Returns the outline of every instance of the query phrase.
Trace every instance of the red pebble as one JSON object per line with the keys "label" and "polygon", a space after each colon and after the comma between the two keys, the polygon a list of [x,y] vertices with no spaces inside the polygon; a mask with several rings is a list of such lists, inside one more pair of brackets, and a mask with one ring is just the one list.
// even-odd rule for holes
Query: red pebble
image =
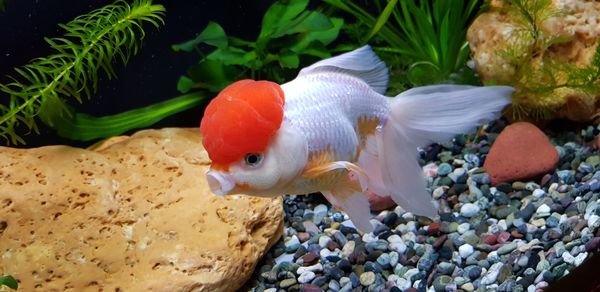
{"label": "red pebble", "polygon": [[507,242],[510,238],[510,233],[506,232],[501,232],[498,236],[497,241],[498,243],[503,244]]}
{"label": "red pebble", "polygon": [[303,261],[303,266],[308,266],[314,264],[320,257],[319,255],[313,252],[310,252],[301,257]]}
{"label": "red pebble", "polygon": [[438,237],[437,237],[433,244],[434,249],[438,250],[438,249],[442,247],[442,246],[446,240],[448,235],[444,234]]}
{"label": "red pebble", "polygon": [[328,242],[326,246],[328,250],[333,251],[337,248],[339,248],[339,245],[334,241],[332,240]]}
{"label": "red pebble", "polygon": [[373,192],[367,191],[366,193],[367,195],[370,208],[371,211],[375,211],[378,212],[384,210],[389,209],[396,206],[396,203],[394,202],[390,196],[385,197],[379,196]]}
{"label": "red pebble", "polygon": [[486,235],[482,238],[482,242],[489,245],[493,245],[497,243],[497,235],[495,234],[488,234],[490,235]]}
{"label": "red pebble", "polygon": [[511,236],[515,238],[519,238],[518,239],[525,237],[516,230],[514,230],[511,232]]}
{"label": "red pebble", "polygon": [[306,284],[302,285],[302,291],[307,292],[322,292],[323,290],[318,286],[311,284]]}
{"label": "red pebble", "polygon": [[299,242],[304,242],[308,240],[309,238],[310,240],[310,234],[305,232],[298,232],[298,236],[297,234],[299,240],[301,241]]}
{"label": "red pebble", "polygon": [[440,229],[440,223],[435,222],[428,225],[428,234],[430,235],[434,235],[439,233]]}

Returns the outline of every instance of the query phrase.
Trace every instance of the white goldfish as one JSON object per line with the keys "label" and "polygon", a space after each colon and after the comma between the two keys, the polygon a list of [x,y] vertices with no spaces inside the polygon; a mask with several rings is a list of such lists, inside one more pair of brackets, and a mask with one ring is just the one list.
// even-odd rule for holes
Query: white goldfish
{"label": "white goldfish", "polygon": [[417,147],[450,139],[455,135],[475,129],[481,122],[497,118],[504,107],[509,104],[513,88],[504,86],[479,87],[460,85],[438,85],[412,88],[393,98],[384,96],[388,80],[387,66],[374,53],[368,45],[354,51],[323,60],[301,70],[296,79],[282,85],[267,81],[240,80],[227,87],[207,106],[201,125],[204,145],[213,163],[206,176],[211,189],[216,195],[243,194],[267,197],[288,194],[304,194],[320,192],[336,207],[345,211],[356,227],[365,232],[373,231],[367,192],[382,196],[388,196],[405,209],[418,215],[434,217],[437,213],[428,193],[417,158]]}

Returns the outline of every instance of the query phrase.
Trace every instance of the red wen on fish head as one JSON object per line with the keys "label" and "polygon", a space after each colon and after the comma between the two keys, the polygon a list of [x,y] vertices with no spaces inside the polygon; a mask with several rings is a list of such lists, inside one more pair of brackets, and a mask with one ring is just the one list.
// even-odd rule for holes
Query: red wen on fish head
{"label": "red wen on fish head", "polygon": [[265,151],[271,139],[280,127],[283,119],[284,94],[280,86],[274,82],[266,81],[240,80],[223,89],[207,106],[201,122],[200,129],[203,136],[203,144],[209,155],[214,165],[220,165],[225,166],[241,159],[248,153],[260,153]]}

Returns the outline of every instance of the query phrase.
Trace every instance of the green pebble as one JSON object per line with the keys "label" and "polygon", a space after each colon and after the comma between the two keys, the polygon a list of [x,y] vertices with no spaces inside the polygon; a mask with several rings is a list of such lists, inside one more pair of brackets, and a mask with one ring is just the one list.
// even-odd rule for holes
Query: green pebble
{"label": "green pebble", "polygon": [[516,213],[516,207],[515,207],[511,205],[503,205],[505,206],[500,206],[494,210],[496,211],[491,214],[495,215],[493,216],[499,219],[505,219],[509,215],[514,213],[515,211]]}
{"label": "green pebble", "polygon": [[446,275],[442,275],[434,279],[433,284],[434,290],[437,292],[445,292],[446,290],[446,285],[450,284],[453,280],[452,277]]}
{"label": "green pebble", "polygon": [[595,155],[588,157],[585,162],[590,165],[595,167],[599,165],[600,165],[600,155]]}
{"label": "green pebble", "polygon": [[291,286],[297,283],[295,278],[289,278],[291,279],[286,279],[281,281],[279,284],[280,288],[286,288]]}

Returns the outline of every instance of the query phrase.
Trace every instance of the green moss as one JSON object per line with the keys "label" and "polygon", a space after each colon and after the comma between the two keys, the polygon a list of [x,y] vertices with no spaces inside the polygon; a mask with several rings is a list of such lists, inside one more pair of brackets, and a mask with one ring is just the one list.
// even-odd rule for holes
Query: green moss
{"label": "green moss", "polygon": [[498,52],[514,70],[514,74],[503,80],[494,80],[494,83],[513,85],[517,90],[513,97],[513,119],[518,120],[528,119],[539,120],[547,120],[557,116],[559,108],[565,104],[569,95],[584,96],[591,98],[600,91],[600,46],[597,46],[595,54],[590,64],[586,66],[577,66],[551,52],[552,47],[559,46],[568,43],[570,39],[550,33],[544,29],[544,23],[552,17],[561,17],[561,12],[554,8],[551,0],[507,0],[502,12],[507,14],[514,24],[513,36],[517,41],[510,44],[510,48]]}

